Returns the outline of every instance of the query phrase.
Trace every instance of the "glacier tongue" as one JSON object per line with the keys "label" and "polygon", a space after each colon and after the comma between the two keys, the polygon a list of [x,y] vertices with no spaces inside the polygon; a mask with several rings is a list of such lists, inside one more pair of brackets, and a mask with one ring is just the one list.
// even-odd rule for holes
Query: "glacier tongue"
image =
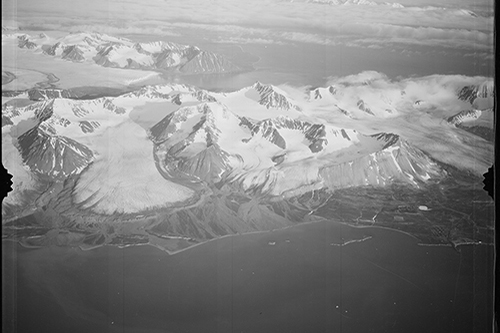
{"label": "glacier tongue", "polygon": [[[81,207],[107,213],[136,211],[187,198],[192,191],[183,187],[197,188],[201,184],[219,187],[225,184],[248,196],[281,197],[290,198],[311,191],[359,186],[383,186],[396,182],[417,186],[446,176],[445,171],[431,158],[398,135],[389,133],[388,126],[380,126],[389,113],[386,108],[408,98],[411,112],[420,112],[413,105],[417,96],[406,96],[396,89],[385,97],[379,92],[363,96],[367,83],[349,83],[338,79],[334,85],[310,90],[302,97],[294,95],[294,90],[260,83],[234,92],[216,93],[181,84],[146,86],[118,96],[81,100],[74,99],[70,92],[58,89],[33,89],[23,96],[27,101],[16,108],[15,103],[3,106],[4,132],[17,140],[23,161],[33,172],[57,181],[78,174],[74,195]],[[467,113],[458,113],[450,122],[454,124],[486,113],[485,109]],[[174,46],[155,44],[139,46],[125,43],[139,53]],[[148,183],[132,194],[124,186],[130,187],[133,182]],[[405,120],[403,113],[398,111],[390,115],[396,122]],[[125,202],[136,202],[125,207],[114,200],[113,195]],[[198,49],[191,49],[193,59],[203,52]],[[349,100],[349,90],[355,88],[359,91]],[[345,116],[335,111],[345,106]],[[459,130],[443,122],[448,130]],[[123,164],[125,157],[135,165]],[[474,121],[485,121],[482,116]],[[140,169],[148,171],[142,175]]]}

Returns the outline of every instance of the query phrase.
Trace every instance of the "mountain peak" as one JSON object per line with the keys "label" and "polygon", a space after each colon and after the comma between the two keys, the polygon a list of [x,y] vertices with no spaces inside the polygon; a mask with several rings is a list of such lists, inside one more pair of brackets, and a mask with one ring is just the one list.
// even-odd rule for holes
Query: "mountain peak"
{"label": "mountain peak", "polygon": [[286,93],[282,91],[278,88],[272,85],[268,85],[262,84],[259,80],[251,87],[258,92],[260,97],[258,103],[264,106],[268,109],[273,108],[285,110],[289,110],[293,109],[297,111],[301,111],[301,109],[298,105],[293,102],[285,95]]}
{"label": "mountain peak", "polygon": [[[53,45],[43,45],[43,53],[71,61],[84,62],[93,62],[104,67],[131,69],[155,70],[160,69],[178,73],[195,74],[226,73],[240,71],[239,67],[234,64],[222,55],[202,50],[196,46],[183,45],[169,42],[160,41],[145,43],[135,43],[126,38],[115,37],[97,32],[80,32],[72,33],[57,39]],[[19,36],[18,48],[38,48],[37,44],[29,40],[27,35]]]}
{"label": "mountain peak", "polygon": [[477,98],[490,98],[494,99],[495,95],[495,89],[493,80],[487,80],[479,84],[465,86],[457,91],[458,99],[469,102],[471,104],[473,104]]}

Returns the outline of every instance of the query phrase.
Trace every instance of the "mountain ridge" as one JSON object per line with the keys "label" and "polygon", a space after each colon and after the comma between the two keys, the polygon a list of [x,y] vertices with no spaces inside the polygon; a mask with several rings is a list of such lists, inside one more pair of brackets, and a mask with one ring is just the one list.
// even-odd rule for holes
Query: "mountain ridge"
{"label": "mountain ridge", "polygon": [[[387,105],[399,106],[397,99],[408,99],[410,107],[416,97],[397,92],[377,105],[378,98],[366,98],[359,91],[350,104],[342,101],[348,94],[342,89],[366,89],[367,84],[328,85],[307,91],[304,100],[285,89],[256,81],[253,85],[234,92],[217,93],[182,84],[147,86],[112,97],[78,100],[69,92],[58,89],[32,89],[17,99],[28,98],[30,103],[6,103],[2,110],[3,128],[13,139],[23,143],[24,148],[18,147],[23,156],[25,164],[41,175],[55,181],[74,176],[86,178],[94,192],[98,183],[84,175],[97,171],[95,164],[110,173],[123,169],[119,157],[113,150],[126,151],[129,144],[110,143],[110,139],[117,136],[126,140],[131,133],[122,131],[135,129],[134,136],[147,150],[126,153],[144,155],[143,162],[153,164],[163,179],[194,189],[204,183],[217,187],[225,182],[241,194],[269,198],[292,197],[311,190],[343,188],[361,186],[384,186],[397,182],[419,187],[446,177],[446,172],[430,157],[404,138],[389,131],[358,131],[353,124],[386,118],[386,114],[397,119],[401,112],[382,114],[379,110]],[[88,187],[80,185],[75,193],[82,197],[76,202],[93,202],[92,207],[100,206],[99,202],[113,202],[109,194],[96,195],[98,202],[90,198]],[[336,125],[310,112],[317,107],[329,112],[345,107],[345,112],[356,116],[335,115]],[[98,142],[105,143],[106,150],[101,149]],[[455,96],[459,101],[460,87]],[[90,166],[80,175],[85,165]],[[358,104],[362,100],[364,111]],[[53,159],[60,154],[61,160]],[[368,114],[367,109],[376,111]]]}
{"label": "mountain ridge", "polygon": [[77,32],[55,39],[46,35],[32,36],[25,34],[17,35],[18,47],[34,50],[41,50],[44,54],[74,62],[90,62],[105,67],[128,69],[151,70],[174,72],[180,74],[199,74],[230,73],[242,70],[222,55],[200,49],[196,46],[184,45],[168,42],[135,43],[127,39],[115,37],[99,33]]}

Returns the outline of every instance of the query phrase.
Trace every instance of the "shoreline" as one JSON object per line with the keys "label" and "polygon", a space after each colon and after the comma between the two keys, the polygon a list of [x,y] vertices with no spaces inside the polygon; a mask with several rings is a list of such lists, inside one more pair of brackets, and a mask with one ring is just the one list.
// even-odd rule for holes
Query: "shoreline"
{"label": "shoreline", "polygon": [[[82,251],[90,251],[107,246],[114,247],[122,249],[130,247],[141,246],[151,246],[156,248],[161,251],[166,253],[171,256],[193,249],[196,247],[226,238],[230,237],[269,233],[276,231],[280,231],[295,227],[304,226],[321,222],[335,223],[341,226],[345,226],[360,229],[372,228],[381,229],[398,232],[410,237],[417,241],[416,246],[439,247],[454,247],[470,245],[485,245],[490,246],[494,244],[479,241],[473,242],[455,243],[457,244],[445,243],[423,243],[415,236],[404,231],[388,227],[378,226],[362,226],[352,225],[348,223],[339,221],[324,219],[318,219],[320,220],[302,222],[280,228],[275,229],[232,234],[225,235],[197,243],[182,249],[172,251],[165,248],[160,245],[152,243],[143,243],[124,245],[103,244],[91,246],[75,245],[76,246],[66,245],[56,245],[63,247],[70,247],[77,248]],[[16,242],[24,248],[29,249],[37,249],[45,247],[43,246],[33,246],[23,243],[22,240],[10,239],[1,239],[7,241]],[[371,236],[360,239],[354,239],[342,244],[334,244],[332,245],[342,246],[354,243],[361,242],[374,238]]]}
{"label": "shoreline", "polygon": [[366,226],[352,225],[345,222],[337,222],[354,228],[362,229],[367,228],[375,228],[382,229],[399,232],[408,236],[418,241],[421,241],[417,237],[407,232],[397,229],[388,227],[380,226],[374,226],[376,225],[370,226]]}
{"label": "shoreline", "polygon": [[166,252],[170,255],[174,255],[185,251],[190,250],[201,245],[209,243],[215,241],[230,237],[239,236],[243,236],[255,234],[259,234],[268,233],[276,231],[279,231],[294,227],[301,225],[305,225],[320,222],[322,221],[310,221],[292,225],[277,229],[266,230],[260,231],[254,231],[242,233],[230,234],[210,239],[193,245],[179,250],[173,251],[169,251],[157,245],[149,243],[143,245],[150,245],[158,248],[165,252]]}

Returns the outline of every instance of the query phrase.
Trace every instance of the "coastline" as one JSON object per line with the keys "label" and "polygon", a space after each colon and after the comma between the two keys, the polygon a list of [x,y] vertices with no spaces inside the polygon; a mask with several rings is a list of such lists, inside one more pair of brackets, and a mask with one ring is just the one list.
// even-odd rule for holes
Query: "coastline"
{"label": "coastline", "polygon": [[[82,251],[89,251],[106,246],[116,247],[121,249],[130,247],[141,246],[151,246],[172,256],[192,249],[199,246],[230,237],[269,233],[276,231],[280,231],[295,227],[304,226],[321,222],[335,223],[339,225],[360,229],[372,228],[381,229],[398,232],[410,237],[418,242],[415,244],[419,246],[436,247],[455,247],[469,245],[486,245],[490,246],[494,244],[477,241],[478,242],[466,242],[453,244],[451,243],[423,243],[415,236],[407,232],[388,227],[378,226],[364,226],[354,225],[344,222],[326,219],[319,219],[317,220],[302,222],[281,228],[261,231],[254,231],[242,233],[230,234],[206,240],[178,250],[169,250],[157,244],[151,243],[143,243],[123,245],[118,245],[104,244],[89,246],[83,245],[67,246],[70,247],[77,248]],[[16,242],[26,249],[37,249],[45,246],[34,246],[24,243],[23,240],[9,239],[6,238],[1,240]],[[330,244],[336,246],[344,246],[353,243],[361,242],[372,239],[372,235],[361,239],[357,239],[349,240],[342,244]]]}
{"label": "coastline", "polygon": [[388,227],[380,226],[374,226],[376,225],[370,226],[366,226],[352,225],[345,222],[337,222],[340,223],[350,226],[350,227],[362,229],[367,228],[376,228],[399,232],[408,236],[418,241],[421,241],[417,237],[407,232],[397,229]]}

